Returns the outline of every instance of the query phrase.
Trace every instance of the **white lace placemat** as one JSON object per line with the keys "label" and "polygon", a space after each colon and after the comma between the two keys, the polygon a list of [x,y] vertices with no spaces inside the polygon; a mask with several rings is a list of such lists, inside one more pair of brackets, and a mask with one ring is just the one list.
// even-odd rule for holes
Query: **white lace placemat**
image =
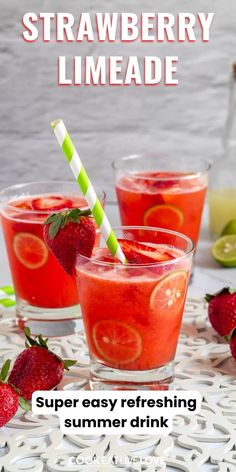
{"label": "white lace placemat", "polygon": [[[130,471],[135,472],[163,472],[164,470],[172,472],[182,471],[187,472],[236,472],[236,363],[231,357],[228,344],[224,343],[214,332],[207,320],[207,311],[204,301],[197,299],[189,299],[186,305],[185,314],[176,359],[176,387],[186,390],[195,389],[201,392],[203,397],[201,414],[191,416],[183,415],[175,417],[172,435],[165,438],[157,435],[97,436],[62,435],[59,428],[59,419],[54,416],[36,416],[31,413],[23,414],[21,410],[10,422],[7,427],[0,429],[0,471],[2,466],[5,472],[17,472],[28,470],[32,472],[50,471],[55,472],[71,472],[75,471],[96,472]],[[50,339],[50,347],[63,358],[78,358],[78,364],[69,371],[61,385],[61,389],[82,389],[86,383],[88,375],[88,358],[85,340],[81,334]],[[0,362],[7,358],[14,359],[24,345],[23,336],[15,326],[13,308],[2,308],[0,319]],[[93,458],[93,466],[88,462]]]}

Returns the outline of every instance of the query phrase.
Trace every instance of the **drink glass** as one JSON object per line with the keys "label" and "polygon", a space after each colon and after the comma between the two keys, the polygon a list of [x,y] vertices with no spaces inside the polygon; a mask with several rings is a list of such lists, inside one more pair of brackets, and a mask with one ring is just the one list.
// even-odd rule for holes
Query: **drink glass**
{"label": "drink glass", "polygon": [[212,164],[210,177],[208,197],[209,217],[209,226],[210,232],[213,238],[219,238],[225,226],[232,220],[236,220],[236,194],[235,173],[236,169],[235,156],[235,151],[232,153],[230,152],[216,156]]}
{"label": "drink glass", "polygon": [[[46,246],[43,237],[43,223],[51,213],[67,207],[87,208],[87,204],[75,182],[69,182],[47,181],[22,184],[9,187],[1,191],[0,196],[2,226],[4,235],[16,298],[16,314],[19,327],[29,326],[34,334],[45,334],[55,336],[72,333],[81,327],[81,313],[75,277],[69,276]],[[105,199],[105,194],[97,188],[98,195],[104,205]],[[50,207],[53,197],[54,205]]]}
{"label": "drink glass", "polygon": [[118,201],[121,220],[123,225],[143,225],[159,227],[176,231],[183,233],[193,240],[196,246],[198,239],[202,214],[208,182],[208,172],[210,165],[208,161],[196,160],[193,162],[186,157],[174,157],[155,154],[148,154],[146,155],[133,155],[119,159],[113,163],[113,167],[116,173],[116,190]]}
{"label": "drink glass", "polygon": [[164,262],[155,262],[147,264],[132,264],[128,263],[123,265],[109,256],[108,250],[102,247],[96,248],[91,259],[79,255],[76,266],[76,274],[85,332],[90,355],[90,385],[92,389],[153,389],[163,386],[168,386],[172,382],[174,374],[174,360],[182,318],[192,260],[194,245],[189,238],[179,233],[161,229],[146,227],[127,227],[113,228],[117,237],[136,241],[145,240],[146,244],[157,247],[159,251],[166,251],[174,257]]}

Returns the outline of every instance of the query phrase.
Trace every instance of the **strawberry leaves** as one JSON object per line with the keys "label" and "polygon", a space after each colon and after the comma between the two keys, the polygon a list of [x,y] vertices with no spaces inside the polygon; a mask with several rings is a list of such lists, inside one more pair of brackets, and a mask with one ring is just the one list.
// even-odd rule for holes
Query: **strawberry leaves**
{"label": "strawberry leaves", "polygon": [[[48,342],[48,338],[43,338],[42,335],[35,336],[34,340],[31,336],[30,329],[29,327],[25,327],[24,332],[27,339],[26,343],[25,341],[25,345],[26,347],[35,346],[42,347],[48,349],[47,342]],[[38,338],[38,342],[37,340]]]}
{"label": "strawberry leaves", "polygon": [[67,210],[60,212],[54,213],[51,215],[49,217],[44,223],[45,225],[49,225],[49,235],[50,239],[54,239],[55,237],[58,233],[60,229],[65,227],[67,223],[71,222],[76,223],[80,222],[79,221],[80,217],[90,216],[91,214],[91,210],[89,209],[82,210],[75,208],[71,209],[73,210]]}
{"label": "strawberry leaves", "polygon": [[68,359],[63,361],[64,367],[65,370],[69,371],[69,367],[70,367],[76,364],[78,362],[75,360]]}
{"label": "strawberry leaves", "polygon": [[214,294],[210,294],[206,293],[204,300],[208,303],[215,297],[219,295],[226,294],[231,294],[231,295],[235,293],[236,291],[236,289],[235,289],[228,287],[224,287],[224,288],[220,290]]}
{"label": "strawberry leaves", "polygon": [[[18,399],[20,407],[25,411],[27,412],[31,410],[31,406],[30,402],[23,397],[21,396],[20,395]],[[15,390],[17,389],[14,386]]]}
{"label": "strawberry leaves", "polygon": [[0,372],[0,382],[4,382],[6,380],[9,370],[11,361],[8,358],[3,365]]}
{"label": "strawberry leaves", "polygon": [[57,234],[60,228],[65,226],[64,220],[62,214],[58,213],[60,214],[55,214],[51,215],[47,221],[43,224],[50,224],[49,233],[50,238],[53,239]]}
{"label": "strawberry leaves", "polygon": [[[48,342],[48,338],[43,338],[41,334],[37,336],[33,339],[31,336],[30,328],[29,327],[25,327],[24,331],[26,339],[27,339],[25,343],[26,348],[35,347],[39,347],[44,348],[51,352],[48,347],[47,342]],[[57,355],[53,353],[63,364],[65,370],[69,371],[69,367],[70,367],[76,364],[77,362],[76,360],[68,359],[64,360],[60,357]]]}
{"label": "strawberry leaves", "polygon": [[43,338],[42,335],[38,335],[33,339],[31,336],[30,328],[29,327],[25,327],[24,332],[27,340],[25,343],[26,347],[29,348],[32,346],[42,347],[48,350],[47,341],[48,343],[48,338]]}

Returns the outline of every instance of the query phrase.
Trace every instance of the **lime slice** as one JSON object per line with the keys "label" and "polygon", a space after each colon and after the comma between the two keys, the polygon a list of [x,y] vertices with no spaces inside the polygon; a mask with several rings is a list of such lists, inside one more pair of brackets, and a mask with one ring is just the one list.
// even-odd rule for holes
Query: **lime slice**
{"label": "lime slice", "polygon": [[159,204],[149,208],[144,215],[144,226],[154,226],[164,228],[171,230],[179,230],[182,225],[184,220],[184,216],[180,209],[172,205],[166,204]]}
{"label": "lime slice", "polygon": [[103,359],[118,366],[120,364],[125,364],[135,360],[139,357],[142,351],[142,340],[140,335],[136,328],[123,321],[109,320],[105,319],[97,322],[93,327],[92,332],[93,340],[97,350],[102,358]]}
{"label": "lime slice", "polygon": [[15,235],[13,243],[13,248],[16,256],[19,261],[25,267],[29,269],[38,269],[44,266],[48,259],[48,250],[43,240],[37,236],[31,233],[27,232],[20,232]]}
{"label": "lime slice", "polygon": [[181,271],[175,271],[164,277],[158,282],[151,295],[150,302],[150,306],[151,310],[155,310],[158,314],[158,316],[163,316],[167,317],[169,315],[173,316],[177,316],[180,310],[183,306],[184,302],[188,279],[186,271],[179,270]]}
{"label": "lime slice", "polygon": [[227,235],[220,238],[215,242],[212,248],[212,254],[215,260],[225,267],[236,267],[236,235],[230,234],[232,235]]}
{"label": "lime slice", "polygon": [[230,235],[234,234],[235,236],[236,234],[236,219],[233,219],[227,223],[223,229],[222,234],[221,232],[221,236]]}

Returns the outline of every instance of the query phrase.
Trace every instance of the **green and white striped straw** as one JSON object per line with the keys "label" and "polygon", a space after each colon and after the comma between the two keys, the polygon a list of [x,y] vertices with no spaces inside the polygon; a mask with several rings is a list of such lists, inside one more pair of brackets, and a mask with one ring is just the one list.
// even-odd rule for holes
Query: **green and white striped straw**
{"label": "green and white striped straw", "polygon": [[13,287],[8,285],[6,286],[0,287],[0,306],[4,306],[2,307],[7,308],[14,306],[15,304],[15,296]]}
{"label": "green and white striped straw", "polygon": [[52,128],[74,175],[79,186],[85,198],[97,224],[100,229],[108,248],[113,256],[119,259],[123,263],[127,262],[125,256],[120,246],[108,220],[103,209],[101,204],[89,179],[84,167],[67,131],[63,121],[60,118],[51,123]]}

